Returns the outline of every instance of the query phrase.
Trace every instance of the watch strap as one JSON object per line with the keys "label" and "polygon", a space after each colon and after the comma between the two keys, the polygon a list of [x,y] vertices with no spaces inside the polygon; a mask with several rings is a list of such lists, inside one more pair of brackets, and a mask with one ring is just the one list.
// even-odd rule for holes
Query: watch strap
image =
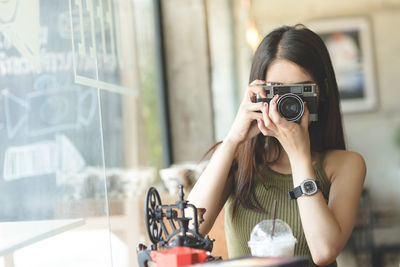
{"label": "watch strap", "polygon": [[289,196],[289,197],[291,200],[296,199],[302,195],[303,193],[301,187],[302,186],[298,186],[296,187],[292,190],[288,192]]}
{"label": "watch strap", "polygon": [[[292,190],[288,192],[288,195],[290,200],[294,200],[303,195],[303,193],[300,185],[296,187]],[[318,180],[314,180],[316,184],[317,188],[318,190],[319,188],[319,182]]]}

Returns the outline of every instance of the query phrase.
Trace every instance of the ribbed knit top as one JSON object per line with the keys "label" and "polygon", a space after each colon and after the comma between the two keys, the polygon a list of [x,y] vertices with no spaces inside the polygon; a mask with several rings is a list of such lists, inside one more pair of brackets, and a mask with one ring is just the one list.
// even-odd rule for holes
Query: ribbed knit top
{"label": "ribbed knit top", "polygon": [[[273,215],[273,201],[277,200],[277,214],[276,218],[283,220],[290,226],[297,241],[295,248],[295,255],[308,256],[312,262],[310,252],[305,237],[296,200],[290,200],[287,192],[293,189],[293,180],[291,174],[282,174],[274,171],[267,166],[260,180],[254,177],[256,183],[255,188],[255,195],[262,207],[264,207],[267,213],[263,213],[247,209],[239,204],[233,221],[232,218],[234,195],[230,195],[225,205],[225,225],[228,253],[230,258],[240,257],[241,256],[250,255],[250,250],[248,246],[251,231],[256,224],[263,220],[272,219]],[[313,166],[317,181],[319,181],[319,188],[327,202],[330,188],[330,183],[323,170],[322,166],[324,154],[319,153]],[[329,267],[337,266],[336,261],[329,265]],[[309,266],[317,266],[313,264]]]}

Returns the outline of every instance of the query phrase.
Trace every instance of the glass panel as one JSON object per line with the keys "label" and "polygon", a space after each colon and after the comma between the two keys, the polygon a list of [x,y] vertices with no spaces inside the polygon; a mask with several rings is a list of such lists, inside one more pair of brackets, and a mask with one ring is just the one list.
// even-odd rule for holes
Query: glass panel
{"label": "glass panel", "polygon": [[[101,101],[106,172],[110,217],[109,215],[111,234],[120,240],[122,244],[113,244],[112,255],[114,266],[128,263],[124,266],[138,266],[136,247],[139,243],[149,244],[144,223],[144,194],[147,189],[159,181],[158,171],[163,165],[158,104],[159,100],[157,91],[155,74],[153,12],[152,0],[134,0],[132,9],[127,5],[119,11],[122,43],[121,41],[125,63],[119,68],[120,86],[137,89],[134,93],[126,92],[121,96],[118,91],[102,90],[100,95]],[[107,74],[99,69],[99,78]],[[109,75],[106,79],[112,79]]]}
{"label": "glass panel", "polygon": [[[143,242],[145,232],[143,224],[143,193],[149,186],[157,181],[157,170],[162,166],[160,133],[154,72],[152,14],[151,1],[72,0],[66,1],[38,0],[2,0],[0,5],[0,148],[0,262],[1,266],[137,266],[135,247],[139,241]],[[10,229],[17,231],[19,235],[12,235]]]}
{"label": "glass panel", "polygon": [[[106,189],[101,121],[98,89],[80,84],[75,81],[74,71],[83,69],[88,77],[98,74],[97,66],[88,61],[81,65],[75,63],[72,46],[71,21],[75,21],[77,17],[74,12],[70,13],[70,7],[68,1],[9,0],[0,2],[0,88],[1,92],[0,107],[0,137],[2,141],[0,145],[0,186],[1,254],[5,260],[5,265],[26,266],[49,266],[74,259],[77,266],[84,265],[111,266],[110,237],[108,231]],[[100,216],[98,230],[90,229],[86,220],[92,216]],[[93,169],[102,170],[99,175],[94,175],[89,171]]]}

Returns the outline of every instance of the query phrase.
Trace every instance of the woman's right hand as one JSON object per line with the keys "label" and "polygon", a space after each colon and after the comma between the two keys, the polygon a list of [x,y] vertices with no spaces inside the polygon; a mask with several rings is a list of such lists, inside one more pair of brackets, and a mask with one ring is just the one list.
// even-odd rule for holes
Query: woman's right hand
{"label": "woman's right hand", "polygon": [[264,88],[260,86],[257,86],[257,84],[265,84],[265,81],[259,80],[255,80],[249,85],[248,85],[243,99],[240,105],[235,119],[226,137],[226,139],[234,142],[238,144],[257,135],[260,131],[257,125],[257,120],[263,120],[263,116],[261,112],[263,107],[263,102],[254,103],[256,94],[258,94],[264,98],[266,97],[266,94]]}

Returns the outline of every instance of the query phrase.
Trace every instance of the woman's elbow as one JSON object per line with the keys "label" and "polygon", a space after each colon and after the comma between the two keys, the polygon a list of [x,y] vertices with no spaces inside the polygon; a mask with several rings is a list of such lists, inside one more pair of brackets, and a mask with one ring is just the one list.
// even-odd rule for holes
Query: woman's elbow
{"label": "woman's elbow", "polygon": [[315,264],[319,266],[324,266],[328,265],[334,261],[336,259],[340,252],[340,251],[341,250],[330,247],[325,247],[327,248],[322,248],[318,249],[318,251],[314,253],[312,253],[312,259]]}

